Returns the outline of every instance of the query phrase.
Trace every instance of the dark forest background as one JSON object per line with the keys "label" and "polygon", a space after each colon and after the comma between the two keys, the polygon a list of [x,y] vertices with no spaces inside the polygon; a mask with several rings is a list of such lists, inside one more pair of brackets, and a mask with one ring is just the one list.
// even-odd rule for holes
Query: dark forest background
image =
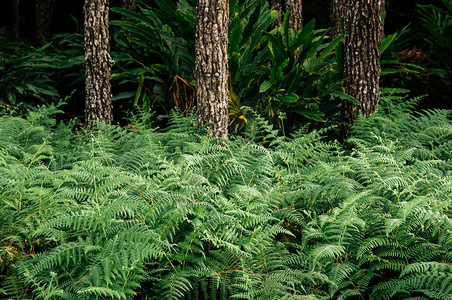
{"label": "dark forest background", "polygon": [[[415,1],[409,0],[387,0],[385,4],[386,5],[387,17],[385,24],[385,32],[390,33],[397,31],[412,21],[413,28],[422,29],[417,21],[418,17],[416,10],[417,4],[432,4],[440,6],[441,0],[419,0]],[[79,31],[83,19],[82,14],[83,0],[74,0],[70,1],[62,0],[56,0],[55,5],[55,10],[53,15],[52,30],[51,34]],[[329,0],[315,0],[313,1],[304,1],[303,6],[303,18],[306,23],[312,19],[316,19],[319,28],[326,28],[329,24]],[[20,0],[20,7],[22,16],[21,25],[21,31],[22,37],[28,40],[34,40],[34,35],[32,30],[34,19],[34,0]],[[12,20],[12,0],[4,0],[0,12],[0,27],[7,27],[11,26]],[[121,0],[110,0],[111,7],[121,6]],[[79,25],[74,21],[73,16],[79,23]],[[152,5],[152,1],[144,1]]]}
{"label": "dark forest background", "polygon": [[[444,87],[438,78],[428,70],[435,67],[435,61],[430,56],[429,47],[421,36],[428,33],[421,23],[418,11],[418,5],[433,4],[441,7],[441,0],[386,0],[385,34],[389,35],[396,32],[400,32],[409,24],[409,30],[407,35],[403,37],[404,49],[399,49],[400,44],[394,46],[394,51],[397,56],[396,60],[415,64],[426,68],[426,72],[416,76],[401,73],[385,76],[381,82],[382,87],[401,87],[410,90],[410,97],[427,95],[419,105],[419,109],[438,108],[452,109],[448,88]],[[50,30],[48,37],[55,34],[68,33],[83,33],[83,18],[82,11],[84,0],[78,0],[68,1],[64,0],[56,0],[54,8]],[[20,40],[39,46],[37,40],[35,21],[35,0],[20,0]],[[316,28],[329,28],[329,0],[303,1],[303,18],[305,25],[312,19],[316,19]],[[68,101],[68,109],[69,117],[83,114],[83,82],[79,81],[79,86],[74,85],[60,91],[60,95],[69,95],[75,87],[76,91]],[[6,28],[1,34],[10,34],[13,21],[13,0],[4,0],[0,14],[0,28]],[[130,103],[117,103],[114,108],[116,114],[120,114],[129,107]],[[110,7],[121,7],[121,0],[110,0]],[[122,17],[118,14],[112,12],[109,20],[117,20]],[[147,5],[156,6],[155,1],[143,0]],[[119,29],[111,26],[110,31]],[[113,90],[114,94],[122,91]],[[403,81],[403,86],[399,83]]]}

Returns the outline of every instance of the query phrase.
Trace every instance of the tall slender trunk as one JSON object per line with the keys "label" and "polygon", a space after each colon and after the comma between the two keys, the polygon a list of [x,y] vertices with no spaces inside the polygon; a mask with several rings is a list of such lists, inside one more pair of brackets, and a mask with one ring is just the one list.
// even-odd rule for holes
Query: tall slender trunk
{"label": "tall slender trunk", "polygon": [[341,22],[344,16],[345,11],[344,10],[344,0],[330,0],[330,15],[331,31],[330,33],[332,41],[334,39],[341,34]]}
{"label": "tall slender trunk", "polygon": [[[136,11],[137,9],[137,4],[135,0],[122,0],[122,8],[132,11]],[[132,22],[133,21],[124,16],[122,16],[122,20],[130,22]],[[127,36],[131,36],[133,35],[129,33],[131,32],[125,31],[125,33]]]}
{"label": "tall slender trunk", "polygon": [[132,11],[136,11],[137,5],[135,0],[122,0],[122,8],[127,9]]}
{"label": "tall slender trunk", "polygon": [[[299,30],[303,27],[302,8],[302,0],[269,0],[270,6],[274,9],[283,13],[289,10],[289,28]],[[282,22],[282,18],[279,18],[272,24],[272,28],[276,28],[280,26]]]}
{"label": "tall slender trunk", "polygon": [[384,27],[385,21],[386,20],[382,19],[384,13],[386,9],[385,10],[386,5],[385,0],[380,0],[381,4],[380,5],[380,13],[379,11],[380,17],[380,36],[380,42],[384,37]]}
{"label": "tall slender trunk", "polygon": [[85,21],[84,25],[85,43],[85,72],[86,76],[85,85],[85,119],[88,126],[92,126],[98,121],[102,121],[108,124],[112,124],[111,83],[110,85],[111,69],[113,62],[109,54],[109,30],[108,26],[109,18],[109,9],[108,0],[85,0],[84,11]]}
{"label": "tall slender trunk", "polygon": [[[283,10],[282,0],[270,0],[270,6],[273,7],[271,8],[280,12],[284,11]],[[271,26],[272,28],[276,28],[280,26],[281,26],[282,21],[280,16],[278,19],[273,22]]]}
{"label": "tall slender trunk", "polygon": [[342,137],[346,137],[349,133],[349,125],[353,123],[360,111],[367,118],[377,107],[379,100],[380,54],[379,48],[381,39],[383,35],[383,25],[381,19],[381,14],[384,10],[384,2],[381,0],[345,0],[344,35],[344,84],[346,93],[352,96],[358,100],[360,104],[359,106],[347,101],[343,102],[342,109],[342,121],[344,125],[342,129]]}
{"label": "tall slender trunk", "polygon": [[290,28],[295,30],[299,30],[303,27],[302,8],[302,0],[286,0],[286,5],[285,9],[289,11],[289,26]]}
{"label": "tall slender trunk", "polygon": [[12,37],[16,40],[18,40],[20,37],[20,25],[21,21],[20,8],[20,0],[13,0],[13,6],[12,25],[12,30],[11,28]]}
{"label": "tall slender trunk", "polygon": [[38,45],[44,45],[46,42],[49,35],[50,35],[51,23],[53,11],[55,0],[35,0],[35,21],[36,41]]}
{"label": "tall slender trunk", "polygon": [[211,131],[210,136],[226,139],[228,131],[228,69],[227,52],[228,42],[229,0],[199,0],[197,8],[197,20],[195,44],[196,57],[195,60],[196,94],[197,100],[197,127],[201,128],[207,123],[211,123],[210,128]]}

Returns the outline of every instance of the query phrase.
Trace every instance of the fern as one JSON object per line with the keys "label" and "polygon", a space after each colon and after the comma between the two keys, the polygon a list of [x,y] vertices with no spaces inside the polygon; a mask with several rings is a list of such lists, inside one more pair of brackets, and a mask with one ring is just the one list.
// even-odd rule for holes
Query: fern
{"label": "fern", "polygon": [[48,119],[55,109],[42,109],[21,118],[4,115],[0,119],[0,292],[1,298],[129,299],[133,297],[147,299],[291,299],[370,298],[379,299],[432,298],[447,299],[451,292],[450,264],[452,257],[451,212],[452,204],[450,113],[446,111],[427,111],[413,116],[409,100],[402,108],[384,106],[370,117],[358,120],[354,137],[348,141],[355,146],[351,151],[342,150],[338,143],[325,141],[324,132],[300,130],[287,138],[278,137],[266,120],[257,118],[243,137],[234,137],[227,141],[211,139],[197,133],[193,126],[193,117],[184,118],[178,113],[170,113],[170,128],[164,131],[149,128],[145,120],[135,119],[136,127],[102,126],[94,130],[76,130],[73,124],[58,124]]}

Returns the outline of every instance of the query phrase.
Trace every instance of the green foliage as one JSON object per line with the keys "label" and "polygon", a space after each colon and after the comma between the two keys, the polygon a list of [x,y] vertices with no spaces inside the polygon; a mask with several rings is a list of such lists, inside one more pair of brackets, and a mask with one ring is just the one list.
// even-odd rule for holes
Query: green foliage
{"label": "green foliage", "polygon": [[281,27],[267,35],[268,45],[271,55],[271,65],[269,69],[269,78],[260,85],[261,97],[265,99],[262,110],[268,111],[269,116],[279,119],[278,112],[284,112],[293,118],[293,114],[297,114],[309,120],[324,122],[323,117],[324,113],[320,109],[320,103],[325,104],[334,94],[338,94],[341,83],[335,72],[331,55],[342,38],[342,35],[329,43],[324,43],[327,32],[323,30],[314,30],[315,24],[314,20],[305,25],[300,31],[289,30],[288,13],[286,13]]}
{"label": "green foliage", "polygon": [[397,52],[403,49],[404,44],[410,39],[409,35],[411,32],[408,25],[399,32],[396,32],[386,37],[381,40],[380,46],[381,60],[380,58],[381,71],[380,76],[384,76],[390,74],[398,74],[402,73],[419,74],[424,70],[421,66],[411,63],[402,62],[398,60],[398,56]]}
{"label": "green foliage", "polygon": [[[130,118],[127,128],[101,125],[93,130],[77,127],[74,121],[58,124],[54,116],[61,112],[53,75],[64,68],[65,78],[75,82],[83,77],[80,66],[83,59],[81,35],[61,35],[39,50],[22,43],[1,43],[1,79],[3,110],[0,114],[0,298],[17,299],[234,299],[347,299],[395,299],[420,298],[449,299],[452,292],[452,159],[452,139],[451,110],[413,111],[422,98],[405,99],[395,95],[401,89],[385,89],[377,111],[367,118],[358,118],[348,143],[354,148],[345,150],[340,144],[324,137],[334,128],[311,131],[303,127],[281,136],[287,125],[286,117],[322,122],[337,112],[337,99],[355,100],[340,91],[340,55],[333,59],[334,50],[340,52],[340,37],[328,43],[326,30],[315,30],[313,20],[300,31],[290,31],[286,14],[281,28],[268,29],[277,16],[265,1],[230,2],[229,46],[230,72],[230,119],[235,130],[242,133],[226,141],[211,139],[196,129],[191,102],[194,41],[195,1],[180,0],[177,7],[172,1],[156,0],[157,9],[142,4],[139,13],[114,9],[129,20],[111,22],[127,32],[115,32],[113,56],[117,63],[113,78],[127,92],[117,95],[115,99],[128,98],[145,109]],[[449,52],[450,1],[442,0],[447,10],[431,5],[420,6],[420,12],[430,35],[425,38],[443,69],[437,72],[447,81]],[[145,111],[158,106],[169,116],[168,127],[161,131],[150,126],[152,116]],[[16,117],[16,104],[23,101],[55,103]],[[380,50],[390,58],[382,64],[397,64],[388,53],[403,31],[384,40]]]}
{"label": "green foliage", "polygon": [[[280,131],[285,132],[284,119],[304,118],[309,121],[324,122],[324,114],[333,115],[337,110],[338,101],[331,101],[336,98],[347,98],[340,90],[341,82],[332,54],[343,37],[338,37],[334,41],[325,42],[328,33],[324,30],[314,30],[315,21],[311,21],[298,31],[289,28],[287,13],[280,28],[270,30],[269,26],[278,16],[276,12],[270,9],[267,1],[250,1],[245,4],[233,7],[229,28],[230,35],[229,42],[230,101],[229,106],[231,123],[236,129],[242,127],[249,117],[246,113],[248,106],[270,119]],[[294,124],[288,123],[289,128]]]}
{"label": "green foliage", "polygon": [[111,8],[115,12],[119,13],[128,20],[110,21],[111,25],[119,26],[122,30],[115,36],[115,46],[112,55],[117,64],[113,71],[112,80],[117,81],[124,91],[113,99],[133,99],[133,106],[140,104],[144,110],[148,111],[152,108],[157,108],[165,114],[175,105],[184,110],[190,110],[195,103],[187,103],[186,95],[177,88],[177,78],[181,78],[187,89],[193,85],[194,51],[196,12],[194,4],[188,1],[179,1],[178,6],[167,1],[157,1],[158,9],[154,9],[142,2],[139,7],[139,12],[134,12],[119,8]]}
{"label": "green foliage", "polygon": [[[273,167],[270,152],[260,145],[251,145],[245,140],[226,144],[184,132],[179,127],[163,134],[135,125],[131,132],[117,127],[104,127],[92,132],[72,132],[67,126],[44,123],[52,109],[29,114],[26,119],[7,116],[1,118],[2,147],[0,173],[4,184],[0,185],[2,212],[1,259],[3,282],[0,293],[14,298],[33,297],[51,298],[64,297],[79,299],[98,297],[126,299],[137,293],[140,283],[147,280],[150,293],[168,298],[178,298],[188,293],[235,295],[249,292],[247,286],[259,288],[258,294],[264,293],[262,285],[271,273],[285,269],[275,262],[266,266],[266,259],[276,255],[272,245],[276,236],[281,234],[292,235],[274,215],[272,208],[275,204],[271,191]],[[280,277],[263,285],[285,284]],[[211,284],[217,280],[219,291]]]}
{"label": "green foliage", "polygon": [[356,145],[352,151],[343,152],[339,143],[323,141],[326,130],[309,132],[303,128],[283,139],[262,116],[254,115],[242,136],[226,141],[207,138],[194,129],[194,117],[183,118],[179,112],[172,111],[169,129],[161,132],[149,127],[147,115],[137,116],[127,128],[103,125],[93,130],[76,130],[73,124],[57,124],[52,116],[59,112],[59,105],[41,108],[22,117],[0,116],[0,294],[2,298],[25,299],[129,299],[136,296],[145,299],[299,299],[360,298],[369,299],[405,299],[411,297],[448,299],[452,288],[450,264],[452,257],[451,217],[452,199],[452,131],[450,111],[437,110],[414,114],[412,109],[420,99],[405,100],[393,97],[389,100],[383,99],[378,110],[367,119],[359,118],[349,143]]}
{"label": "green foliage", "polygon": [[[228,50],[230,79],[229,112],[230,124],[234,131],[242,131],[251,116],[247,113],[250,108],[272,120],[279,130],[284,133],[284,117],[301,116],[306,120],[320,122],[324,121],[324,114],[331,116],[338,111],[336,98],[351,99],[340,91],[341,83],[332,54],[342,37],[328,43],[324,41],[327,36],[326,30],[314,30],[314,20],[299,31],[290,30],[287,15],[281,27],[270,31],[269,27],[278,17],[277,11],[271,10],[267,1],[254,0],[238,4],[232,0],[230,4],[229,42]],[[117,63],[112,79],[117,82],[125,92],[116,95],[115,99],[133,99],[134,106],[140,104],[144,110],[157,109],[159,114],[167,115],[172,107],[177,106],[181,112],[190,110],[194,105],[193,73],[194,67],[194,37],[196,17],[195,3],[187,1],[179,1],[178,6],[162,1],[157,1],[157,8],[152,8],[142,3],[138,14],[117,7],[112,10],[126,17],[128,21],[112,21],[111,24],[121,27],[122,31],[116,35],[113,57]]]}
{"label": "green foliage", "polygon": [[452,1],[448,0],[442,0],[443,7],[438,7],[432,4],[426,5],[418,5],[419,9],[420,18],[423,23],[424,28],[427,30],[427,34],[423,34],[422,38],[426,41],[435,60],[439,64],[440,68],[435,68],[431,70],[434,74],[438,75],[445,85],[450,88],[452,85],[452,58],[450,54],[452,51]]}
{"label": "green foliage", "polygon": [[265,1],[254,0],[239,4],[235,1],[230,1],[229,45],[228,51],[229,73],[229,114],[230,126],[236,132],[244,128],[250,116],[247,113],[250,104],[255,107],[259,97],[258,85],[266,78],[266,70],[265,66],[269,63],[270,55],[269,49],[266,45],[265,31],[269,28],[270,24],[276,20],[277,16],[276,12],[269,9],[269,4]]}
{"label": "green foliage", "polygon": [[23,42],[9,42],[2,33],[0,39],[0,104],[5,104],[15,106],[20,103],[29,105],[33,105],[45,103],[50,103],[58,98],[58,92],[53,81],[52,74],[56,73],[62,63],[63,56],[48,51],[52,45],[48,44],[38,49],[31,46]]}

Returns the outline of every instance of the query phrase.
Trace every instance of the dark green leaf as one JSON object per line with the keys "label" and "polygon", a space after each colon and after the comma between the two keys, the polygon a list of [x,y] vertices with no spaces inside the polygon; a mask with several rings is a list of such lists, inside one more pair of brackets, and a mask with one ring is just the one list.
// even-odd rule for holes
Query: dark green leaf
{"label": "dark green leaf", "polygon": [[295,103],[297,102],[299,98],[296,94],[292,93],[288,94],[285,94],[281,96],[277,97],[278,101],[285,103]]}
{"label": "dark green leaf", "polygon": [[341,99],[349,101],[357,105],[360,105],[359,101],[353,97],[347,94],[340,91],[335,91],[330,93],[331,96],[340,98]]}
{"label": "dark green leaf", "polygon": [[397,34],[397,32],[388,36],[381,40],[380,45],[380,54],[382,54],[389,46],[394,40],[396,38]]}

